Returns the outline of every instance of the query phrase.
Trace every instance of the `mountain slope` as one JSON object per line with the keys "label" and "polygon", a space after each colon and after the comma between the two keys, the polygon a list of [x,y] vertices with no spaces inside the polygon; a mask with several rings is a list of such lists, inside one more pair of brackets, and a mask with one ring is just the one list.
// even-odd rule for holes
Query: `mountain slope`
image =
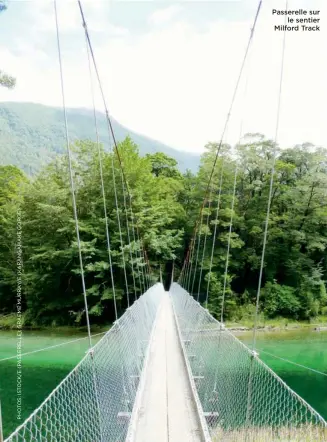
{"label": "mountain slope", "polygon": [[[0,106],[0,164],[13,164],[19,166],[28,174],[33,174],[43,165],[47,163],[56,155],[65,152],[65,132],[63,122],[63,112],[61,108],[50,107],[38,104],[28,103],[2,102]],[[112,119],[113,128],[117,141],[123,140],[128,134],[138,146],[141,155],[160,151],[176,159],[182,172],[188,169],[196,172],[200,157],[192,153],[179,151],[159,142],[142,135],[133,132]],[[69,132],[71,141],[78,139],[95,139],[93,111],[85,109],[67,109]],[[100,141],[108,146],[108,137],[107,122],[103,113],[97,112]]]}

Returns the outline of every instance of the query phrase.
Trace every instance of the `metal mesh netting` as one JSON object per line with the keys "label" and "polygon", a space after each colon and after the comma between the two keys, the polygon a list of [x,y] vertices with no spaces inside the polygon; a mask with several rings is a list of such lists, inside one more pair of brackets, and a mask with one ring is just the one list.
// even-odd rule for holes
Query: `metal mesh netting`
{"label": "metal mesh netting", "polygon": [[321,416],[291,389],[267,366],[231,333],[216,320],[178,284],[173,284],[170,290],[180,333],[202,407],[213,441],[270,441],[274,440],[293,441],[327,441],[327,424]]}
{"label": "metal mesh netting", "polygon": [[146,352],[158,306],[164,291],[162,284],[156,284],[137,300],[93,348],[57,387],[41,405],[5,442],[16,441],[90,442],[95,441],[121,442],[125,440],[129,423],[129,419],[133,406]]}

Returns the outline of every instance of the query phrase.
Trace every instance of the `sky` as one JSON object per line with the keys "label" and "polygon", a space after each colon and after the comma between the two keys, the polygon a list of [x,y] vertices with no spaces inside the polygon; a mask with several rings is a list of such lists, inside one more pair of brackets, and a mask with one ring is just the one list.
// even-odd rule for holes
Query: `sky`
{"label": "sky", "polygon": [[[172,2],[164,1],[84,0],[82,3],[110,115],[125,126],[180,150],[202,153],[207,142],[220,140],[259,0],[189,1]],[[327,0],[288,0],[288,9],[320,10],[320,32],[286,32],[281,104],[277,141],[283,147],[291,147],[298,143],[309,142],[327,147],[326,117],[327,113],[327,59],[326,55],[327,27]],[[15,90],[0,89],[0,101],[18,101],[35,102],[53,106],[62,106],[53,1],[47,0],[8,0],[8,10],[0,14],[0,68],[18,78]],[[275,140],[282,54],[283,32],[274,30],[274,25],[284,25],[284,17],[271,14],[273,9],[285,9],[285,0],[264,0],[262,5],[249,54],[235,99],[224,142],[234,143],[247,132],[259,132]],[[72,0],[57,0],[58,18],[64,77],[65,100],[68,107],[91,108],[93,88],[97,110],[104,110],[94,73],[90,81],[85,39],[77,2]]]}

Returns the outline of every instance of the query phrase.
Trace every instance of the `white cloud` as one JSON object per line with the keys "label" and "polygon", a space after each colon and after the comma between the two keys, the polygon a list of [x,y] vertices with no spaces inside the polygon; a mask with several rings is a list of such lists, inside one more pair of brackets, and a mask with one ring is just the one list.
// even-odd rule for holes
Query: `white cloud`
{"label": "white cloud", "polygon": [[182,6],[175,4],[177,5],[172,5],[168,7],[160,9],[157,10],[150,15],[148,19],[149,23],[153,25],[159,25],[168,22],[178,15],[182,10]]}
{"label": "white cloud", "polygon": [[120,26],[109,25],[108,27],[107,25],[108,32],[113,36],[120,37],[124,37],[130,35],[130,33],[128,29]]}
{"label": "white cloud", "polygon": [[[55,29],[55,19],[53,2],[43,1],[45,0],[33,2],[33,6],[30,10],[30,18],[34,23],[33,29],[39,32],[53,32]],[[80,27],[81,22],[80,13],[76,2],[65,1],[67,2],[57,1],[57,7],[58,21],[61,32],[65,32],[73,30]]]}
{"label": "white cloud", "polygon": [[[124,35],[101,42],[102,47],[95,47],[98,64],[108,102],[109,109],[115,118],[127,127],[184,150],[200,151],[208,140],[219,140],[226,117],[252,23],[246,22],[231,22],[216,20],[202,30],[187,22],[180,21],[163,28],[154,28],[141,35]],[[327,61],[325,55],[326,28],[322,26],[320,33],[305,33],[287,32],[285,70],[279,136],[280,144],[289,145],[306,141],[327,145],[327,135],[325,131],[325,119],[327,103],[327,88],[325,82],[327,71]],[[241,83],[228,130],[228,141],[237,141],[241,119],[245,131],[261,132],[270,137],[274,137],[283,32],[273,31],[273,24],[283,24],[283,18],[272,18],[269,1],[263,7],[255,34],[248,67],[248,90],[244,100],[244,78]],[[19,57],[0,45],[1,65],[18,78],[17,88],[11,92],[0,88],[0,100],[32,101],[61,106],[58,62],[55,54],[51,54],[53,62],[49,66],[41,55],[30,51]],[[69,40],[65,40],[63,58],[67,106],[91,107],[91,100],[84,41],[81,34],[81,40],[70,44]],[[327,5],[320,3],[322,24],[326,21]],[[97,107],[102,110],[101,100],[97,93]],[[319,3],[313,0],[314,8]]]}

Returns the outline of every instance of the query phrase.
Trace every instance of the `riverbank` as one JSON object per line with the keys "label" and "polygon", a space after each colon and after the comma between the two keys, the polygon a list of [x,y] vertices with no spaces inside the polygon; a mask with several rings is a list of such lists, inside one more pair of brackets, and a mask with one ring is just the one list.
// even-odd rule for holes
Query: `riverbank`
{"label": "riverbank", "polygon": [[[311,319],[312,320],[307,320],[297,321],[292,319],[284,318],[264,319],[260,319],[257,324],[257,331],[282,331],[302,329],[317,329],[317,331],[322,330],[327,327],[327,315],[322,315]],[[226,321],[225,325],[229,330],[234,331],[249,331],[254,329],[254,323],[253,319],[245,319],[237,322],[233,321]]]}
{"label": "riverbank", "polygon": [[[280,331],[302,329],[317,329],[317,331],[327,328],[327,315],[322,315],[308,320],[298,321],[286,318],[278,318],[270,319],[260,318],[257,324],[257,330],[262,331]],[[69,333],[67,332],[78,332],[85,333],[87,330],[86,326],[58,326],[24,325],[24,316],[22,317],[22,330],[30,330],[41,331],[54,330],[57,332]],[[245,318],[239,321],[226,321],[225,326],[232,331],[238,331],[240,332],[253,330],[254,326],[253,318],[249,319]],[[13,330],[17,329],[17,321],[16,314],[9,314],[7,315],[0,315],[0,330]],[[95,325],[97,324],[91,326],[92,333],[98,333],[108,330],[112,324],[104,325]]]}
{"label": "riverbank", "polygon": [[[87,326],[60,326],[52,325],[54,326],[30,325],[25,325],[24,316],[22,314],[22,327],[18,328],[27,331],[49,331],[53,330],[59,333],[71,333],[69,332],[86,333],[87,331]],[[17,330],[17,315],[13,313],[13,314],[4,315],[0,315],[0,330]],[[95,325],[91,325],[91,333],[98,333],[107,331],[111,326],[113,324],[103,325],[93,324]]]}

